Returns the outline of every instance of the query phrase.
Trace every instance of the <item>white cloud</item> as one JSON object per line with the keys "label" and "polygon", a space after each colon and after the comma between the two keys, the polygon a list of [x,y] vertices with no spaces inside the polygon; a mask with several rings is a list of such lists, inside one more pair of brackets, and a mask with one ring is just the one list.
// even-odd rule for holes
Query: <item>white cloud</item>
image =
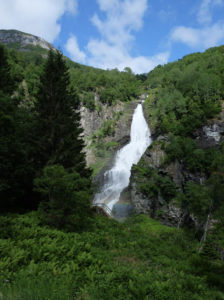
{"label": "white cloud", "polygon": [[105,15],[105,17],[100,17],[96,14],[91,18],[92,23],[97,29],[100,34],[100,39],[90,39],[86,47],[86,55],[81,51],[80,51],[76,40],[75,47],[71,47],[69,52],[74,59],[76,56],[74,48],[78,49],[77,54],[81,53],[81,57],[86,59],[86,63],[93,66],[105,69],[110,69],[117,68],[122,70],[126,67],[130,67],[135,73],[139,73],[148,72],[153,69],[156,65],[166,63],[168,59],[169,53],[163,53],[150,57],[139,56],[135,57],[131,56],[131,51],[135,37],[135,32],[139,31],[143,24],[143,18],[147,8],[147,0],[97,0],[100,9]]}
{"label": "white cloud", "polygon": [[224,42],[224,19],[216,22],[212,22],[212,10],[215,6],[219,5],[219,6],[223,4],[223,0],[202,0],[197,16],[197,20],[200,26],[197,28],[182,26],[178,26],[172,30],[170,37],[170,42],[180,42],[186,45],[195,49],[204,49],[210,47],[216,46]]}
{"label": "white cloud", "polygon": [[135,57],[131,55],[131,51],[135,37],[135,33],[140,30],[143,25],[143,21],[144,15],[147,9],[147,0],[97,0],[100,9],[103,13],[103,16],[99,17],[96,13],[91,19],[92,23],[97,29],[100,35],[100,39],[91,38],[85,48],[85,52],[81,51],[78,45],[77,39],[73,36],[68,40],[65,47],[69,53],[71,58],[77,61],[85,63],[89,65],[104,69],[110,69],[117,68],[122,71],[125,67],[129,67],[136,73],[143,73],[148,72],[153,69],[156,65],[168,62],[169,52],[160,53],[152,57],[138,56]]}
{"label": "white cloud", "polygon": [[89,64],[99,68],[108,69],[119,68],[117,69],[122,70],[127,66],[131,68],[135,73],[144,73],[148,72],[152,69],[159,64],[167,63],[169,55],[169,52],[160,53],[152,57],[146,57],[142,56],[132,57],[128,52],[128,51],[118,45],[111,45],[104,41],[100,40],[91,40],[88,44],[87,48],[91,55],[88,60]]}
{"label": "white cloud", "polygon": [[210,24],[212,21],[212,11],[215,6],[220,6],[223,4],[223,0],[203,0],[201,3],[197,16],[198,23],[203,25]]}
{"label": "white cloud", "polygon": [[78,45],[76,37],[73,35],[71,35],[67,42],[65,46],[66,50],[68,51],[70,55],[73,60],[81,63],[85,63],[86,59],[86,54],[80,50]]}
{"label": "white cloud", "polygon": [[132,47],[132,43],[135,39],[134,32],[138,31],[142,27],[144,14],[147,8],[147,0],[97,0],[100,10],[105,13],[105,19],[101,18],[96,14],[91,18],[92,23],[97,29],[102,39],[90,39],[86,47],[86,53],[80,51],[77,41],[78,40],[70,38],[66,45],[66,49],[74,60],[80,61],[80,59],[90,65],[105,69],[110,69],[117,68],[121,70],[128,66],[136,73],[148,72],[149,71],[158,64],[166,63],[168,58],[168,53],[161,53],[161,54],[150,58],[141,56],[137,57],[132,57],[130,51]]}
{"label": "white cloud", "polygon": [[213,0],[203,0],[200,7],[197,17],[197,19],[200,24],[207,24],[211,22],[212,21],[211,6],[210,8],[212,1]]}
{"label": "white cloud", "polygon": [[188,45],[188,46],[192,47],[197,46],[200,42],[201,41],[199,33],[197,29],[195,29],[183,26],[177,26],[173,31],[171,35],[171,40],[174,41],[178,41]]}
{"label": "white cloud", "polygon": [[98,16],[94,15],[92,19],[93,24],[95,25],[104,39],[113,44],[117,44],[121,45],[126,44],[134,39],[132,32],[137,31],[142,27],[144,14],[147,8],[147,0],[124,0],[126,1],[112,0],[109,5],[108,0],[97,0],[100,7],[106,14],[106,18],[104,21],[100,20]]}
{"label": "white cloud", "polygon": [[89,53],[88,59],[88,63],[97,67],[105,69],[110,69],[117,68],[122,70],[126,67],[130,67],[135,73],[141,73],[148,72],[153,69],[157,65],[166,63],[168,59],[169,53],[163,53],[150,57],[139,56],[135,57],[131,56],[130,52],[132,47],[132,43],[135,39],[134,32],[140,30],[143,24],[143,20],[144,14],[147,9],[147,0],[123,0],[125,1],[115,0],[110,1],[104,0],[98,0],[99,8],[106,13],[106,17],[103,21],[95,14],[92,19],[92,22],[96,27],[101,35],[101,40],[91,39],[87,45],[87,49]]}
{"label": "white cloud", "polygon": [[178,41],[183,43],[193,48],[200,47],[206,48],[218,45],[218,44],[224,40],[224,22],[222,22],[213,25],[209,27],[207,27],[200,29],[196,29],[188,27],[180,26],[174,29],[174,30],[171,35],[172,42],[173,41]]}
{"label": "white cloud", "polygon": [[138,74],[143,73],[147,73],[160,64],[162,65],[168,62],[169,54],[168,50],[167,52],[160,53],[151,57],[140,56],[136,57],[130,57],[132,56],[126,57],[126,59],[120,63],[120,69],[124,69],[127,66],[129,66],[134,72]]}
{"label": "white cloud", "polygon": [[60,32],[61,28],[60,24],[58,22],[64,13],[68,12],[74,14],[77,12],[77,0],[0,0],[0,28],[5,29],[15,29],[30,33],[44,38],[49,42],[53,42]]}

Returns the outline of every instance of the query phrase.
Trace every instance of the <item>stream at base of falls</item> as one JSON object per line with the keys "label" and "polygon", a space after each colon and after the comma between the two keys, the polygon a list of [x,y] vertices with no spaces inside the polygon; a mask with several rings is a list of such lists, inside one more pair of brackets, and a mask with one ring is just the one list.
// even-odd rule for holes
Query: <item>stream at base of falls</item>
{"label": "stream at base of falls", "polygon": [[130,201],[118,204],[120,197],[122,191],[127,187],[128,187],[131,173],[131,169],[133,164],[137,164],[149,145],[151,144],[150,130],[146,121],[144,117],[143,111],[142,104],[138,104],[134,112],[131,125],[130,142],[118,151],[115,158],[114,166],[109,170],[104,173],[104,183],[101,188],[100,192],[95,195],[93,202],[94,205],[103,206],[110,209],[107,211],[113,211],[113,215],[118,216],[127,215],[131,209]]}

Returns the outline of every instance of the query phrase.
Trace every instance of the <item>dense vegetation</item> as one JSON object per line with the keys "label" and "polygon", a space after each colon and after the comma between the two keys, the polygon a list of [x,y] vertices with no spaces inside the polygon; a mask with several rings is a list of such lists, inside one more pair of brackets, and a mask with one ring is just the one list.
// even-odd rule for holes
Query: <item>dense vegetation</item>
{"label": "dense vegetation", "polygon": [[35,213],[18,216],[0,217],[1,230],[0,251],[1,255],[0,274],[1,291],[4,296],[3,299],[43,300],[84,299],[156,299],[160,300],[173,299],[179,300],[186,299],[223,299],[223,286],[222,266],[217,259],[213,264],[207,258],[206,252],[199,255],[196,251],[198,244],[190,234],[178,229],[164,226],[146,216],[139,216],[123,224],[103,217],[95,217],[92,221],[92,226],[84,233],[65,233],[48,227],[40,226]]}
{"label": "dense vegetation", "polygon": [[[223,198],[224,145],[202,150],[194,140],[194,131],[208,119],[216,116],[221,110],[221,105],[224,95],[224,64],[223,47],[211,49],[202,54],[191,55],[178,62],[158,67],[147,75],[134,75],[128,67],[122,73],[117,70],[105,71],[83,66],[64,58],[59,51],[46,51],[37,46],[31,46],[29,51],[17,52],[18,46],[13,44],[10,51],[0,45],[0,212],[0,299],[50,300],[81,299],[224,299],[223,264],[221,258],[224,240]],[[200,241],[203,232],[196,236],[194,230],[167,227],[145,216],[132,217],[122,224],[93,214],[90,209],[91,189],[91,170],[86,167],[81,136],[79,107],[81,103],[90,110],[100,110],[102,105],[114,105],[118,100],[128,102],[149,86],[149,96],[144,106],[156,135],[167,135],[167,142],[158,143],[166,153],[164,167],[177,159],[188,172],[205,178],[203,184],[188,180],[181,190],[177,188],[171,178],[148,166],[142,160],[136,168],[143,193],[175,202],[192,214],[204,225],[208,219],[217,218],[202,247]],[[103,156],[108,149],[117,146],[113,143],[104,144],[103,136],[113,134],[114,120],[108,120],[92,138],[99,155]],[[155,206],[150,216],[158,217]]]}
{"label": "dense vegetation", "polygon": [[[200,138],[196,139],[199,128],[206,124],[210,119],[219,121],[223,118],[219,115],[222,110],[224,95],[224,46],[212,48],[203,53],[198,53],[187,56],[177,62],[171,63],[164,66],[159,66],[149,73],[145,83],[149,85],[149,96],[145,105],[147,115],[152,125],[155,136],[163,136],[160,140],[151,145],[151,149],[156,146],[166,154],[160,170],[155,170],[145,164],[144,160],[140,162],[135,170],[139,181],[139,188],[146,196],[157,198],[161,196],[167,203],[171,202],[180,207],[189,215],[193,215],[201,226],[201,232],[199,236],[202,242],[206,239],[207,231],[210,227],[212,220],[216,220],[220,233],[224,230],[224,144],[220,142],[212,146],[201,145]],[[173,163],[181,167],[183,176],[181,186],[175,186],[171,176],[163,170]],[[224,243],[224,237],[223,232],[217,241],[212,232],[210,238],[217,247],[223,249]]]}
{"label": "dense vegetation", "polygon": [[164,133],[171,132],[176,135],[182,136],[191,135],[194,129],[203,124],[207,119],[211,118],[221,111],[221,101],[224,97],[224,60],[223,56],[224,50],[224,46],[212,48],[203,53],[190,54],[177,62],[171,63],[164,66],[159,66],[149,73],[146,82],[154,96],[151,105],[153,108],[151,114],[152,121],[158,132]]}
{"label": "dense vegetation", "polygon": [[1,98],[1,144],[0,149],[1,161],[0,170],[1,176],[0,180],[1,208],[5,211],[12,211],[39,207],[38,211],[43,222],[59,228],[69,229],[80,228],[84,226],[90,213],[89,203],[91,195],[90,190],[90,178],[91,172],[86,167],[85,157],[83,151],[84,144],[81,138],[80,116],[78,109],[80,103],[77,95],[70,87],[68,68],[60,52],[50,51],[39,80],[37,96],[38,101],[34,102],[32,107],[21,104],[20,97],[15,93],[12,97],[12,93],[18,84],[10,69],[7,56],[7,51],[1,46],[2,79]]}
{"label": "dense vegetation", "polygon": [[[142,78],[133,74],[130,68],[125,68],[124,71],[120,72],[116,69],[110,70],[102,70],[82,65],[65,58],[67,65],[69,68],[71,86],[75,87],[78,94],[84,106],[85,106],[91,110],[100,109],[101,104],[114,105],[118,100],[126,102],[134,99],[141,93],[141,84]],[[27,85],[27,92],[29,92],[31,97],[35,97],[38,90],[39,80],[44,61],[47,56],[47,50],[42,48],[39,46],[27,45],[20,49],[21,45],[18,43],[9,43],[10,52],[11,62],[11,66],[16,74],[19,78],[19,80],[24,79]],[[95,98],[99,98],[99,103],[96,103]],[[23,50],[20,52],[16,51],[18,50]]]}

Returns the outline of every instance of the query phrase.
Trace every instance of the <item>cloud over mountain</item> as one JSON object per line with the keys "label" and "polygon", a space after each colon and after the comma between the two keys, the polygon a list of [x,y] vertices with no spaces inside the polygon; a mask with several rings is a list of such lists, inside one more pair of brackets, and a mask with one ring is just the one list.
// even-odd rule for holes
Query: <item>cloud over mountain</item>
{"label": "cloud over mountain", "polygon": [[0,28],[9,29],[15,29],[30,33],[42,37],[48,41],[53,42],[60,32],[61,26],[58,22],[62,15],[67,12],[73,14],[77,12],[77,0],[40,0],[34,1],[28,0],[0,0]]}

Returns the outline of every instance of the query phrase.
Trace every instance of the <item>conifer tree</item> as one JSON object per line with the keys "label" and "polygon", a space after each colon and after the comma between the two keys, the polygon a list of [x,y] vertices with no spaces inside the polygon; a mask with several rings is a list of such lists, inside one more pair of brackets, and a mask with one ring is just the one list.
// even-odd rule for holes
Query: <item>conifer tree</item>
{"label": "conifer tree", "polygon": [[38,118],[38,137],[40,149],[40,162],[42,166],[56,164],[60,164],[66,169],[72,168],[82,175],[88,175],[88,170],[86,169],[85,158],[83,151],[84,144],[82,139],[80,137],[83,131],[80,125],[80,115],[78,111],[79,105],[79,100],[77,94],[70,87],[69,72],[61,52],[50,50],[48,58],[41,79],[41,84],[38,97],[37,110],[39,115]]}
{"label": "conifer tree", "polygon": [[77,94],[70,87],[69,72],[61,52],[51,50],[47,59],[41,79],[41,83],[38,98],[37,108],[38,134],[38,152],[40,168],[44,169],[42,175],[34,180],[35,190],[41,194],[42,198],[39,207],[39,216],[42,221],[54,227],[70,230],[83,228],[88,222],[89,216],[91,213],[89,202],[91,197],[90,190],[90,170],[86,168],[85,156],[83,150],[84,144],[81,135],[83,131],[80,126],[79,100]]}

